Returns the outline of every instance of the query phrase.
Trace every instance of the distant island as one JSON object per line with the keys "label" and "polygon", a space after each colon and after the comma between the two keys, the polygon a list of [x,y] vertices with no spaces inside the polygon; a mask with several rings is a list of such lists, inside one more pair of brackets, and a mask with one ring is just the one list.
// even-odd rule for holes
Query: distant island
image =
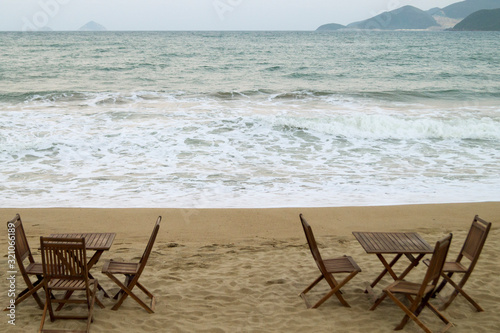
{"label": "distant island", "polygon": [[345,28],[345,26],[340,24],[332,23],[328,24],[327,24],[320,26],[321,27],[317,28],[317,31],[332,31],[341,29]]}
{"label": "distant island", "polygon": [[[425,11],[409,5],[390,11],[388,11],[362,21],[351,23],[345,26],[340,24],[330,23],[322,25],[315,30],[318,31],[359,30],[486,30],[497,30],[496,26],[499,24],[500,20],[496,12],[490,10],[500,9],[500,0],[465,0],[447,6],[443,8],[436,7]],[[469,19],[470,15],[482,10],[488,10],[489,14],[485,12]],[[469,22],[463,25],[459,25],[467,17]]]}
{"label": "distant island", "polygon": [[500,31],[500,8],[496,9],[486,10],[481,10],[473,13],[468,16],[456,25],[450,30],[457,31]]}
{"label": "distant island", "polygon": [[107,29],[105,27],[98,23],[94,21],[90,21],[78,29],[78,31],[107,31]]}

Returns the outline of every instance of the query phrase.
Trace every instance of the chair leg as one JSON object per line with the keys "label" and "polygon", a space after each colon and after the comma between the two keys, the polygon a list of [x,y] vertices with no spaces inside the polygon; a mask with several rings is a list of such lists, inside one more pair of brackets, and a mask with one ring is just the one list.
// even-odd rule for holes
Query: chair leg
{"label": "chair leg", "polygon": [[[312,308],[317,308],[321,305],[334,294],[338,292],[339,288],[337,287],[336,287],[329,292],[314,305],[313,304]],[[344,300],[342,296],[340,296],[339,300],[342,299],[341,302],[344,306],[349,307],[351,306]]]}
{"label": "chair leg", "polygon": [[304,292],[303,290],[301,294],[298,295],[306,294],[308,292],[321,281],[324,277],[323,275],[320,275],[318,278],[305,289],[304,288]]}
{"label": "chair leg", "polygon": [[144,293],[144,294],[148,296],[151,300],[149,308],[154,311],[155,307],[155,304],[156,300],[153,294],[146,289],[143,285],[138,282],[137,283],[138,288],[142,290]]}
{"label": "chair leg", "polygon": [[90,331],[90,325],[93,321],[93,313],[95,301],[97,300],[96,294],[97,296],[97,281],[95,281],[94,284],[92,293],[91,297],[90,302],[88,313],[87,328],[87,333]]}
{"label": "chair leg", "polygon": [[343,298],[340,288],[342,287],[357,274],[357,272],[353,272],[348,276],[340,283],[334,278],[332,274],[330,274],[330,276],[331,282],[330,287],[337,291],[333,292],[337,297],[343,306],[347,307],[351,307],[350,306],[347,301]]}
{"label": "chair leg", "polygon": [[[52,299],[50,295],[52,295],[52,291],[49,289],[48,288],[47,283],[44,287],[46,294],[46,301],[45,305],[48,309],[49,314],[51,322],[55,321],[55,317],[54,311],[52,305]],[[45,317],[45,314],[44,315]]]}
{"label": "chair leg", "polygon": [[[129,296],[135,300],[140,305],[149,313],[154,313],[154,311],[146,304],[132,292],[132,290],[125,287],[124,288],[125,293],[121,296],[121,297],[118,302],[112,309],[113,310],[117,310],[121,305],[126,298],[128,296]],[[154,300],[152,300],[152,304],[154,304]]]}
{"label": "chair leg", "polygon": [[374,310],[378,307],[387,296],[387,294],[385,293],[381,295],[375,302],[369,310],[373,311]]}
{"label": "chair leg", "polygon": [[453,326],[449,320],[439,311],[438,310],[435,306],[430,303],[427,303],[426,306],[440,318],[445,324]]}
{"label": "chair leg", "polygon": [[[118,285],[124,292],[124,294],[120,297],[118,301],[112,308],[112,310],[118,310],[119,308],[127,297],[129,296],[131,297],[149,313],[154,313],[154,310],[146,305],[145,303],[132,292],[132,290],[135,285],[130,284],[126,286],[118,280],[115,276],[110,273],[106,273],[106,275]],[[154,296],[152,299],[152,304],[154,304]]]}
{"label": "chair leg", "polygon": [[[29,288],[25,289],[22,293],[20,293],[16,299],[14,304],[16,306],[31,296],[34,298],[40,308],[42,309],[44,308],[44,304],[37,293],[37,291],[43,287],[43,281],[40,281],[40,282],[33,284],[33,288]],[[8,308],[5,308],[4,311],[8,311]]]}
{"label": "chair leg", "polygon": [[137,287],[143,291],[144,293],[145,294],[150,298],[154,297],[152,293],[148,292],[150,291],[146,289],[141,283],[137,282]]}
{"label": "chair leg", "polygon": [[446,274],[444,272],[440,275],[444,278],[443,279],[434,292],[433,296],[434,298],[436,294],[440,293],[440,291],[444,288],[448,281],[449,280],[450,280],[453,275],[453,272],[448,272],[450,273]]}
{"label": "chair leg", "polygon": [[419,320],[417,316],[398,299],[394,294],[389,291],[386,291],[387,294],[405,313],[406,314],[399,325],[395,327],[395,330],[399,330],[403,329],[409,319],[412,319],[418,325],[427,333],[432,333],[432,331]]}
{"label": "chair leg", "polygon": [[445,276],[445,278],[454,288],[454,290],[450,295],[447,300],[440,308],[440,310],[444,310],[448,308],[448,307],[453,301],[459,293],[463,296],[475,307],[478,312],[482,312],[484,311],[482,307],[476,302],[463,290],[461,286],[457,285],[451,278]]}
{"label": "chair leg", "polygon": [[[425,306],[424,303],[428,301],[426,300],[419,299],[419,300],[415,299],[411,296],[409,294],[405,294],[405,297],[409,300],[410,304],[410,306],[406,308],[417,318],[419,318],[418,317]],[[405,315],[398,326],[401,330],[407,324],[410,318],[408,315]]]}
{"label": "chair leg", "polygon": [[38,333],[39,332],[40,333],[44,330],[43,329],[46,317],[47,310],[48,308],[48,304],[50,301],[50,299],[47,299],[44,306],[42,317],[39,329]]}
{"label": "chair leg", "polygon": [[112,310],[117,310],[121,305],[125,299],[128,295],[128,293],[124,291],[127,289],[128,289],[125,285],[118,280],[115,276],[110,273],[106,273],[106,275],[120,287],[120,290],[114,297],[116,300],[121,293],[121,297],[117,300],[119,301],[112,307]]}
{"label": "chair leg", "polygon": [[334,294],[335,294],[341,303],[343,305],[346,307],[350,307],[349,303],[344,299],[340,292],[340,288],[341,288],[357,274],[358,273],[357,271],[349,274],[342,282],[338,283],[333,277],[331,274],[331,278],[332,282],[329,282],[330,287],[333,289],[329,292],[313,306],[311,307],[313,308],[317,308],[322,304],[329,298]]}
{"label": "chair leg", "polygon": [[299,295],[304,301],[308,309],[312,307],[305,295],[308,292],[321,281],[324,277],[323,275],[320,275],[315,281],[310,284],[307,288],[302,291]]}
{"label": "chair leg", "polygon": [[[126,275],[124,282],[124,285],[129,285],[132,279],[132,276]],[[123,289],[121,289],[114,295],[113,299],[117,300],[119,297],[120,296],[124,293]]]}

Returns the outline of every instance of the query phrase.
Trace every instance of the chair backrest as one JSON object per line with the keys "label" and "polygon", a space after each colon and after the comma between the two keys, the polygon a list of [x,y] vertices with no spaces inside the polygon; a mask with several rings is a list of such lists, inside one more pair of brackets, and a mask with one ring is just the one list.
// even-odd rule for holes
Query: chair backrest
{"label": "chair backrest", "polygon": [[301,221],[308,244],[312,255],[320,271],[324,274],[326,274],[326,268],[325,266],[317,245],[312,229],[308,223],[305,219],[301,213],[299,216]]}
{"label": "chair backrest", "polygon": [[437,241],[425,276],[420,290],[418,295],[422,298],[425,294],[425,290],[429,285],[433,285],[432,292],[436,287],[439,279],[446,259],[453,235],[450,233],[449,235],[438,241]]}
{"label": "chair backrest", "polygon": [[140,263],[140,267],[139,267],[137,275],[140,275],[142,271],[146,265],[147,262],[151,252],[158,233],[159,231],[160,223],[163,217],[159,216],[156,222],[152,233],[149,240],[146,248],[141,258]]}
{"label": "chair backrest", "polygon": [[23,226],[21,218],[19,214],[17,214],[12,220],[7,222],[7,227],[10,234],[14,233],[15,237],[15,252],[16,260],[20,270],[24,273],[24,266],[23,262],[27,257],[31,263],[35,263],[32,255],[30,249]]}
{"label": "chair backrest", "polygon": [[40,237],[43,270],[44,276],[47,280],[55,279],[76,280],[85,280],[88,288],[88,277],[86,251],[85,242],[85,238],[67,238],[45,237]]}
{"label": "chair backrest", "polygon": [[479,218],[477,214],[474,218],[468,234],[464,243],[460,251],[456,261],[460,262],[463,257],[465,257],[471,261],[469,266],[469,270],[473,269],[483,248],[484,244],[489,232],[491,227],[491,223]]}

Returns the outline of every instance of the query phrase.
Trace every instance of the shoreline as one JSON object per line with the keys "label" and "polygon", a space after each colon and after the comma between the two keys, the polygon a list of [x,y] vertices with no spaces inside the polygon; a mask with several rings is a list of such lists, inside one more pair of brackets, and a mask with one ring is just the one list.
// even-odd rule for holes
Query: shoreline
{"label": "shoreline", "polygon": [[24,222],[34,233],[39,235],[44,232],[64,232],[70,229],[76,232],[88,232],[89,223],[93,232],[114,232],[135,235],[147,234],[159,215],[163,217],[160,240],[182,241],[203,242],[233,242],[254,237],[286,239],[303,237],[298,216],[301,212],[315,229],[323,234],[342,236],[350,236],[352,231],[387,230],[412,230],[425,228],[449,230],[468,226],[476,214],[488,220],[496,220],[500,215],[500,202],[398,205],[376,206],[320,207],[252,208],[199,208],[194,209],[172,208],[0,208],[0,214],[6,222],[19,213]]}

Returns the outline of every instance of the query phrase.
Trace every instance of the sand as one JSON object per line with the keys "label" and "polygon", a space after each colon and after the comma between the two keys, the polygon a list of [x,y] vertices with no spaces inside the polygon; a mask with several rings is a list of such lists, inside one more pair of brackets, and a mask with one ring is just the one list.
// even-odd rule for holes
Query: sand
{"label": "sand", "polygon": [[[372,280],[382,270],[382,265],[374,255],[366,254],[352,235],[352,231],[418,231],[431,245],[451,231],[454,235],[449,257],[455,257],[463,242],[475,213],[494,224],[478,264],[466,287],[470,294],[487,311],[479,313],[460,295],[444,313],[455,325],[449,332],[500,332],[500,271],[498,263],[500,236],[497,226],[500,221],[500,202],[480,203],[324,208],[234,209],[91,209],[72,208],[0,209],[0,217],[7,222],[17,213],[21,214],[30,245],[37,261],[41,261],[38,249],[39,236],[61,232],[117,232],[111,251],[105,253],[92,272],[107,291],[116,292],[117,286],[99,271],[106,259],[137,261],[143,252],[157,216],[163,216],[160,232],[147,267],[141,278],[142,283],[157,297],[156,312],[150,315],[129,297],[118,311],[112,311],[113,299],[104,298],[105,309],[96,308],[91,332],[370,332],[391,332],[404,314],[389,298],[374,311],[368,311],[372,299],[363,292],[365,283]],[[312,226],[324,258],[347,254],[353,256],[363,270],[343,288],[344,297],[353,307],[345,309],[334,296],[316,310],[308,310],[298,294],[320,274],[308,249],[298,216],[302,212]],[[16,308],[16,326],[9,325],[6,313],[0,323],[0,331],[17,332],[37,332],[42,312],[31,297]],[[7,239],[3,236],[0,241],[4,259],[0,275],[2,282],[1,304],[7,304]],[[442,329],[442,324],[432,312],[425,309],[420,318],[433,330]],[[84,328],[83,321],[47,321],[47,328]],[[425,271],[425,265],[419,265],[408,276],[407,280],[420,281]],[[323,281],[309,296],[313,301],[329,290]],[[422,332],[415,323],[410,322],[402,332]],[[379,291],[390,282],[386,277],[375,289]],[[18,275],[18,289],[24,289],[22,278]],[[452,290],[447,287],[443,293],[448,294]]]}

